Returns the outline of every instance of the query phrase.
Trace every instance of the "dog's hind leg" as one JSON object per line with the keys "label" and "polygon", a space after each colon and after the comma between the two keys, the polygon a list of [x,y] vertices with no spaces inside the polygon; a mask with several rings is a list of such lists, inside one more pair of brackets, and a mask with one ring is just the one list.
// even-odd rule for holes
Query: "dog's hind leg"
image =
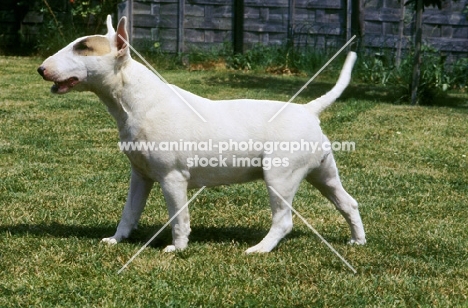
{"label": "dog's hind leg", "polygon": [[102,239],[102,241],[111,244],[115,244],[119,242],[123,239],[128,238],[131,232],[136,228],[145,204],[153,185],[153,181],[147,179],[140,175],[137,171],[132,168],[130,187],[126,203],[123,210],[122,217],[115,234],[111,237]]}
{"label": "dog's hind leg", "polygon": [[[164,179],[161,183],[161,185],[167,206],[170,218],[174,217],[178,211],[182,209],[187,202],[187,183],[180,174],[172,174]],[[171,221],[172,233],[172,245],[168,245],[164,250],[166,252],[171,252],[177,250],[181,250],[186,248],[188,244],[188,238],[191,230],[190,227],[190,220],[188,207],[186,207]]]}
{"label": "dog's hind leg", "polygon": [[262,240],[260,243],[246,250],[246,253],[258,253],[269,252],[276,247],[280,240],[286,236],[292,229],[293,225],[291,209],[293,199],[303,177],[303,173],[297,170],[291,174],[286,175],[278,169],[272,169],[264,172],[265,181],[268,189],[270,204],[272,212],[272,225],[267,235]]}
{"label": "dog's hind leg", "polygon": [[333,203],[339,212],[343,215],[349,226],[351,231],[351,237],[350,244],[366,244],[365,234],[360,214],[358,208],[358,202],[348,194],[343,187],[339,177],[335,161],[332,153],[331,152],[323,158],[320,166],[309,174],[306,178],[307,181],[313,185],[327,198]]}

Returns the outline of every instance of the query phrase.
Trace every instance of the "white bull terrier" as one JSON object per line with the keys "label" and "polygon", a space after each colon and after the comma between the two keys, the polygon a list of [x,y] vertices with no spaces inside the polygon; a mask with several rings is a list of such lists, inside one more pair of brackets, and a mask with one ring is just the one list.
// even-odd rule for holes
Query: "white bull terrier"
{"label": "white bull terrier", "polygon": [[[263,178],[267,185],[272,213],[272,227],[260,243],[248,249],[247,253],[271,251],[285,235],[293,229],[292,215],[290,206],[302,180],[306,179],[334,204],[347,221],[351,231],[350,243],[365,244],[365,234],[357,203],[342,186],[330,147],[325,145],[329,142],[319,126],[319,114],[339,97],[350,81],[352,68],[356,59],[356,54],[351,52],[348,56],[337,83],[327,94],[305,105],[290,104],[270,122],[269,120],[287,103],[274,101],[245,99],[211,101],[164,82],[143,65],[132,59],[127,42],[126,17],[121,18],[115,32],[109,15],[107,22],[108,34],[81,37],[44,61],[37,71],[45,80],[54,82],[50,92],[62,94],[74,90],[94,92],[103,102],[117,122],[121,142],[151,142],[162,145],[190,142],[190,148],[179,148],[168,151],[145,148],[123,150],[131,162],[131,178],[128,196],[120,222],[114,235],[101,241],[114,244],[129,236],[136,227],[154,182],[160,182],[171,219],[187,203],[187,189],[247,182]],[[187,248],[190,230],[189,212],[186,206],[172,221],[172,244],[164,248],[167,252]],[[300,142],[301,146],[315,145],[315,149],[298,149],[286,145]]]}

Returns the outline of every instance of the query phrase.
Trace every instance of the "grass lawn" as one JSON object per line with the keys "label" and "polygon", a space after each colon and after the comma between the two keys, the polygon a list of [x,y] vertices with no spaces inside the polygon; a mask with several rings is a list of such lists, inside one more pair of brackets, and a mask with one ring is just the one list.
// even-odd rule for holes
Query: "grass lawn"
{"label": "grass lawn", "polygon": [[[322,114],[322,127],[332,141],[355,141],[356,151],[335,153],[345,188],[358,200],[369,244],[360,247],[346,245],[349,231],[344,219],[313,187],[304,182],[292,204],[359,273],[354,274],[296,217],[293,232],[270,254],[245,255],[243,251],[263,238],[270,225],[270,213],[265,185],[261,182],[205,189],[191,205],[192,231],[189,249],[173,254],[162,253],[162,248],[170,242],[170,233],[167,229],[119,276],[116,271],[169,219],[159,185],[154,188],[142,217],[140,227],[129,240],[112,247],[100,243],[101,238],[114,234],[126,196],[130,170],[128,160],[117,148],[118,136],[114,121],[92,93],[72,93],[58,97],[49,93],[50,83],[44,82],[35,71],[42,59],[0,57],[0,307],[166,307],[345,307],[468,307],[468,95],[459,94],[454,100],[459,104],[448,107],[414,107],[392,104],[391,90],[353,84],[340,100]],[[168,71],[162,73],[167,80],[200,95],[212,98],[229,98],[242,97],[288,100],[308,78],[227,71],[198,72]],[[295,100],[304,103],[332,88],[332,83],[317,81]]]}

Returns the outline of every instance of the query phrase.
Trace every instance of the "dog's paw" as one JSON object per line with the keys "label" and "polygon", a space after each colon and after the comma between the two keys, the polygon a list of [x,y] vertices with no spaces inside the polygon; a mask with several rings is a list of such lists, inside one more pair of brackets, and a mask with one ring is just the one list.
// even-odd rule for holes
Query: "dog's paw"
{"label": "dog's paw", "polygon": [[348,245],[364,245],[366,244],[366,240],[364,239],[350,239],[352,240],[348,241]]}
{"label": "dog's paw", "polygon": [[176,249],[175,245],[170,245],[166,246],[163,250],[163,252],[170,253],[176,251]]}
{"label": "dog's paw", "polygon": [[272,251],[277,245],[281,238],[274,238],[266,236],[261,242],[256,245],[249,248],[245,251],[246,254],[257,253],[267,253]]}
{"label": "dog's paw", "polygon": [[111,237],[107,238],[104,238],[100,241],[103,243],[105,243],[109,245],[114,245],[118,243],[118,242],[115,238]]}
{"label": "dog's paw", "polygon": [[181,245],[183,246],[175,245],[167,245],[163,250],[163,252],[171,253],[176,251],[179,252],[185,250],[187,247],[187,245]]}
{"label": "dog's paw", "polygon": [[249,248],[245,251],[246,254],[259,253],[267,253],[271,251],[271,249],[267,249],[264,245],[260,243],[260,244],[253,246]]}

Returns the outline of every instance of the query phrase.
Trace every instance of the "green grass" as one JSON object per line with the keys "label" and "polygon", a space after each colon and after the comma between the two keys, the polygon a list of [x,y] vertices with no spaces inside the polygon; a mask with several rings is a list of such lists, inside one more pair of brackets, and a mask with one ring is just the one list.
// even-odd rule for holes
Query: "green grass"
{"label": "green grass", "polygon": [[[293,205],[359,272],[353,275],[297,217],[294,230],[273,252],[263,255],[244,255],[244,250],[256,243],[266,234],[270,224],[270,213],[264,184],[260,182],[206,189],[191,206],[193,232],[188,250],[172,254],[162,253],[162,248],[170,242],[170,232],[166,231],[119,276],[116,272],[168,219],[160,187],[156,186],[150,197],[139,228],[128,241],[112,247],[100,244],[100,238],[113,234],[125,201],[129,176],[129,162],[117,148],[118,134],[113,120],[95,96],[89,93],[72,93],[57,97],[49,93],[50,84],[43,81],[35,71],[41,59],[1,57],[0,65],[0,199],[0,307],[166,307],[323,307],[455,307],[468,307],[468,148],[467,141],[468,121],[467,94],[457,94],[451,107],[412,107],[392,104],[392,90],[353,84],[342,98],[322,114],[322,127],[331,140],[356,141],[356,151],[335,153],[344,186],[359,201],[369,243],[360,247],[346,245],[349,231],[344,219],[315,189],[303,183]],[[162,73],[169,81],[198,94],[212,98],[248,97],[287,100],[306,82],[306,77],[286,77],[228,71],[204,72],[168,71]],[[332,88],[332,83],[317,81],[296,100],[302,104]]]}

